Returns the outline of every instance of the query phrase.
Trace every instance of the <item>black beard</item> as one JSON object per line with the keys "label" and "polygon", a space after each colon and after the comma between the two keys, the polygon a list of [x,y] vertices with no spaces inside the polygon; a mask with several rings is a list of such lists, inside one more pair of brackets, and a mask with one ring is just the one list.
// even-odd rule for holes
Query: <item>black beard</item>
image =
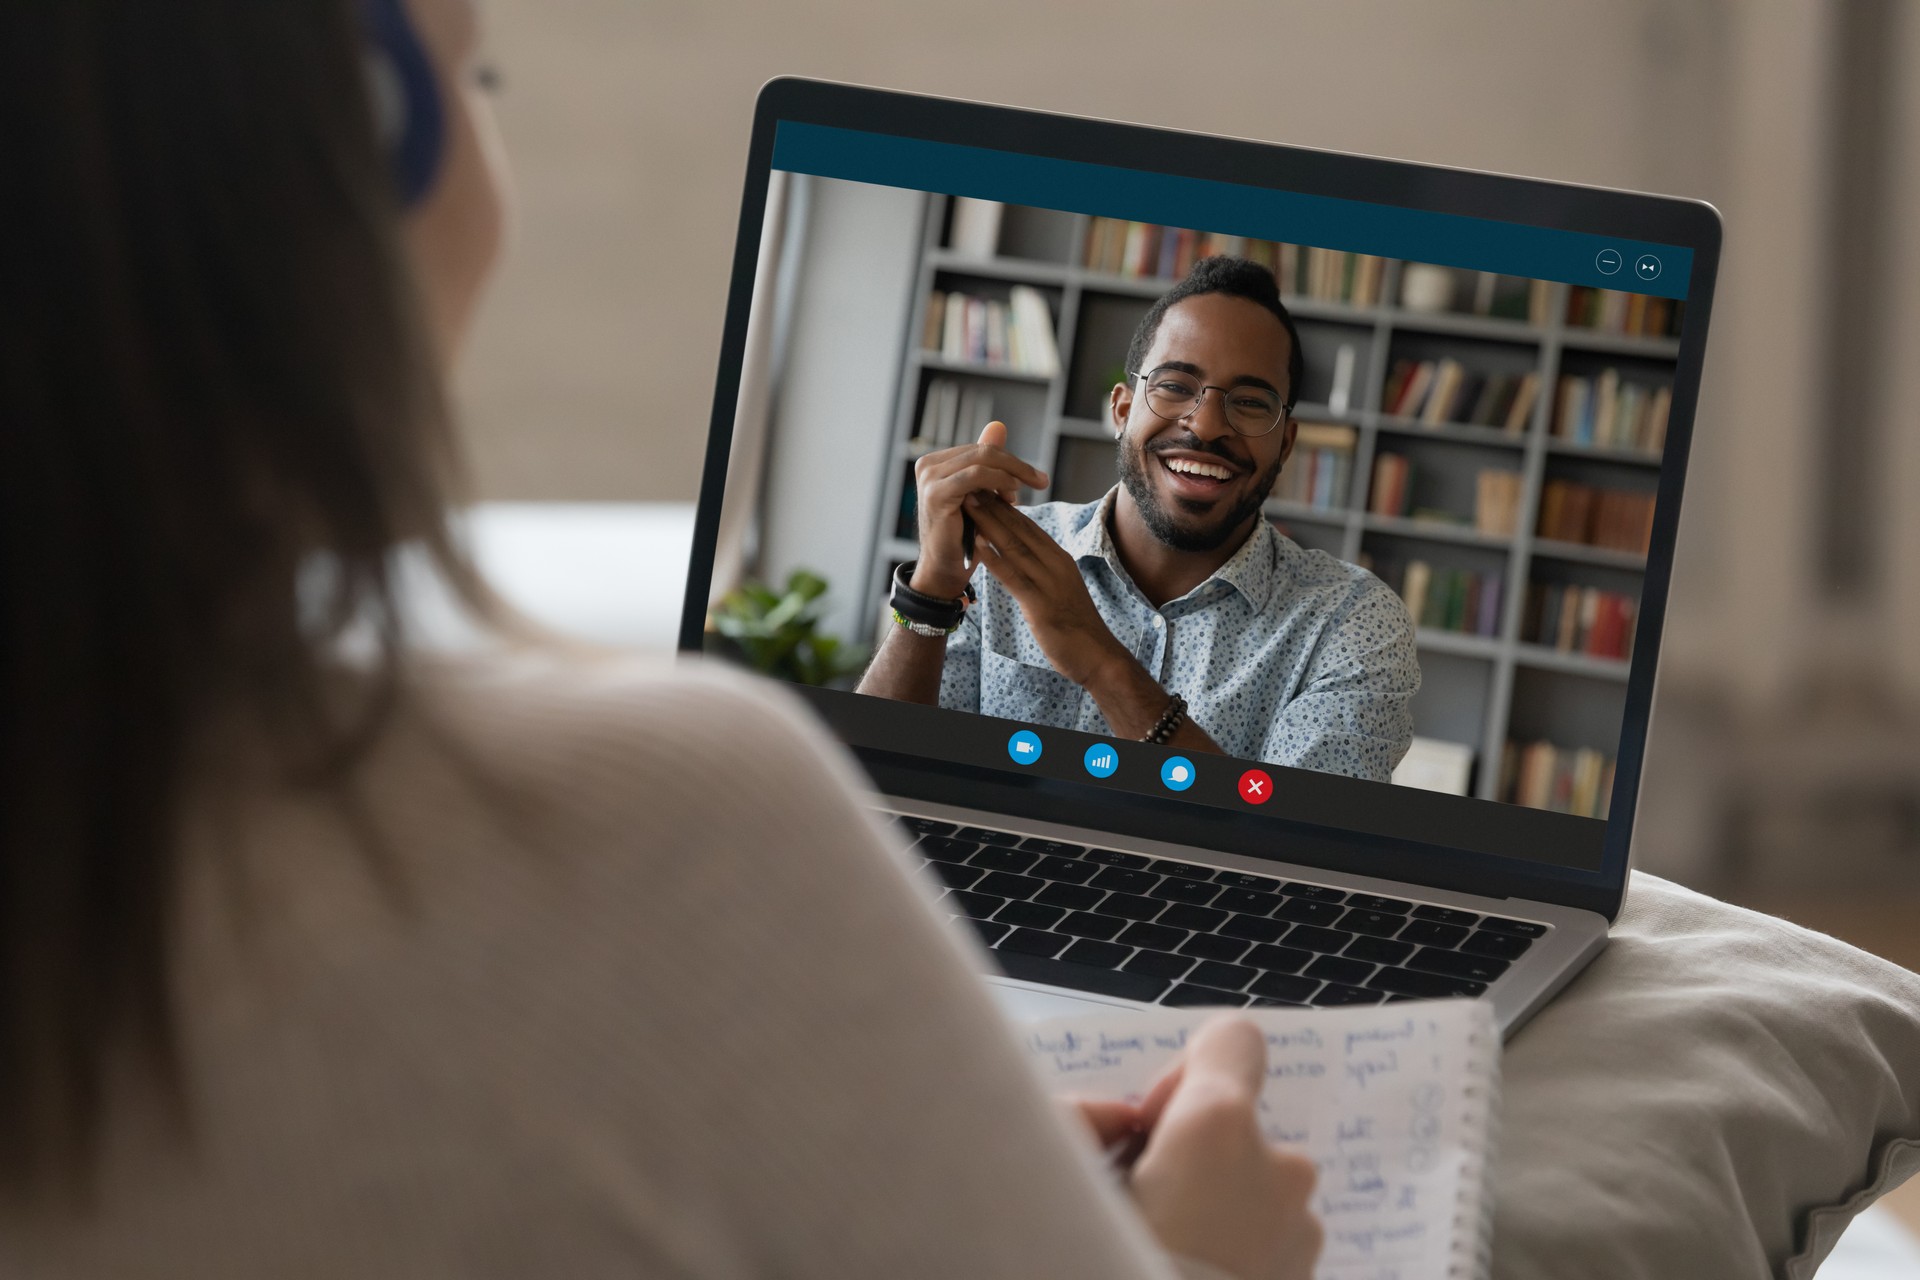
{"label": "black beard", "polygon": [[[1214,525],[1195,529],[1177,522],[1172,513],[1161,506],[1148,478],[1145,450],[1129,436],[1123,436],[1118,453],[1120,480],[1133,500],[1150,532],[1160,541],[1174,550],[1185,552],[1211,552],[1221,547],[1250,517],[1260,512],[1278,479],[1284,459],[1277,458],[1267,472],[1256,481],[1245,498]],[[1194,452],[1220,454],[1206,448],[1196,439],[1176,446]],[[1205,507],[1191,508],[1182,500],[1181,507],[1196,515]]]}

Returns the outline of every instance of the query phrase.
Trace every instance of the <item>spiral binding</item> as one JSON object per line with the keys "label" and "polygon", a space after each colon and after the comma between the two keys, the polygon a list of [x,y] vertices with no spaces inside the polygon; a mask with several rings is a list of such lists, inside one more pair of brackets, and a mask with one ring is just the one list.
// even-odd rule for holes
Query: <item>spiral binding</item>
{"label": "spiral binding", "polygon": [[1484,1280],[1490,1273],[1494,1207],[1488,1179],[1493,1151],[1498,1142],[1501,1119],[1501,1096],[1499,1066],[1500,1039],[1488,1004],[1476,1002],[1475,1026],[1468,1036],[1461,1130],[1466,1158],[1461,1171],[1450,1255],[1446,1273],[1450,1280]]}

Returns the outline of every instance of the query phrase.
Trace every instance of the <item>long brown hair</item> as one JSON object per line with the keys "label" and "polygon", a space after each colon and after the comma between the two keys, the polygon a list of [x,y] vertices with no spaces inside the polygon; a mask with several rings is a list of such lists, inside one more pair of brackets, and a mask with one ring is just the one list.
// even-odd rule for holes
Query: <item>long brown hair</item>
{"label": "long brown hair", "polygon": [[[377,702],[343,718],[323,694],[334,640],[349,626],[370,625],[384,643],[379,669],[392,678],[400,638],[389,556],[402,542],[421,542],[456,583],[472,584],[443,521],[457,475],[435,359],[400,246],[396,194],[364,91],[361,43],[352,0],[25,0],[0,5],[0,1180],[20,1190],[84,1170],[98,1126],[108,1059],[125,1047],[146,1053],[163,1074],[173,1059],[165,966],[184,752],[218,708],[253,709],[299,758],[343,766],[375,722]],[[320,607],[297,602],[301,576],[324,563]]]}

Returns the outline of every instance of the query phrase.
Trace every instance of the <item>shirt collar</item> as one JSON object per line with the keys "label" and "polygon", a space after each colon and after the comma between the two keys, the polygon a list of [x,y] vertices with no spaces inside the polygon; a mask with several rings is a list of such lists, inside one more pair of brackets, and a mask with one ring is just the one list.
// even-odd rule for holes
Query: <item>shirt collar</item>
{"label": "shirt collar", "polygon": [[[1230,559],[1183,599],[1193,598],[1217,580],[1238,591],[1256,612],[1264,610],[1273,596],[1281,569],[1283,541],[1269,520],[1263,518],[1257,521],[1252,533]],[[1093,506],[1089,517],[1068,530],[1060,543],[1077,562],[1092,558],[1104,561],[1124,579],[1130,581],[1111,538],[1110,519],[1119,489],[1117,485]]]}

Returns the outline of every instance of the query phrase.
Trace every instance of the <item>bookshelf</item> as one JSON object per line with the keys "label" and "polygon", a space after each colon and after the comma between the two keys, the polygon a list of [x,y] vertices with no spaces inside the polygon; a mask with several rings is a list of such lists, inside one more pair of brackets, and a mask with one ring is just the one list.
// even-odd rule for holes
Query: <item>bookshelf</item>
{"label": "bookshelf", "polygon": [[[1672,385],[1678,339],[1607,332],[1568,323],[1568,286],[1498,278],[1510,302],[1517,287],[1523,316],[1401,306],[1403,272],[1445,270],[1386,259],[1364,304],[1287,294],[1307,361],[1296,418],[1346,430],[1353,446],[1334,493],[1317,492],[1322,505],[1275,499],[1266,514],[1298,543],[1374,569],[1399,589],[1395,571],[1418,559],[1438,575],[1459,571],[1502,583],[1485,635],[1424,625],[1418,632],[1424,687],[1414,706],[1415,734],[1469,745],[1476,752],[1471,794],[1502,799],[1502,763],[1509,741],[1549,741],[1566,749],[1616,750],[1629,661],[1540,642],[1525,631],[1530,588],[1639,598],[1645,558],[1637,552],[1539,536],[1543,497],[1554,482],[1651,496],[1661,460],[1655,450],[1585,442],[1558,434],[1563,375],[1598,382],[1609,370],[1647,390]],[[1007,422],[1012,449],[1048,471],[1054,486],[1028,500],[1090,501],[1114,483],[1113,438],[1105,424],[1106,404],[1134,327],[1172,278],[1141,278],[1087,267],[1101,219],[1051,210],[1006,205],[989,247],[951,248],[956,201],[934,194],[927,201],[881,509],[870,564],[870,598],[881,599],[894,565],[914,556],[911,467],[932,381],[954,379],[991,396],[992,416]],[[1043,375],[948,358],[925,348],[928,302],[936,291],[1002,300],[1016,287],[1039,292],[1053,321],[1058,369]],[[1397,364],[1457,362],[1484,382],[1533,376],[1537,390],[1521,418],[1499,426],[1388,413],[1384,396]],[[1488,470],[1513,474],[1511,532],[1483,531],[1474,524],[1477,477]],[[1385,452],[1406,457],[1412,473],[1410,515],[1372,511],[1376,459]],[[1466,294],[1479,273],[1455,272]],[[1451,519],[1423,518],[1438,508]]]}

